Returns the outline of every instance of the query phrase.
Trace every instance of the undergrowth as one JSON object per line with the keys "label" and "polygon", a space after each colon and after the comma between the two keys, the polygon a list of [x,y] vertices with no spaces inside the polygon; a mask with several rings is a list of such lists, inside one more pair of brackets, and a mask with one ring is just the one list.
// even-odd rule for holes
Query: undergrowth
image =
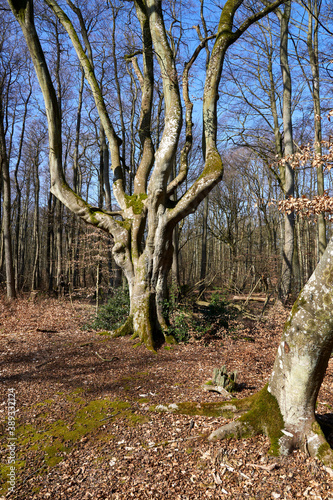
{"label": "undergrowth", "polygon": [[[207,336],[214,337],[222,331],[228,331],[230,320],[235,319],[235,311],[227,300],[217,292],[213,293],[209,304],[205,308],[192,301],[183,301],[179,302],[178,295],[171,293],[169,300],[165,302],[163,306],[165,318],[170,322],[169,332],[177,341],[186,343],[192,338],[199,340]],[[100,307],[97,314],[94,319],[86,324],[82,329],[106,330],[108,331],[117,329],[122,325],[128,316],[130,311],[129,290],[120,288],[115,291],[106,304]]]}
{"label": "undergrowth", "polygon": [[187,342],[192,338],[199,340],[207,336],[212,337],[216,336],[222,331],[228,331],[230,324],[230,320],[235,318],[235,311],[225,298],[215,291],[212,296],[208,307],[201,307],[194,303],[178,304],[172,297],[169,301],[165,303],[165,310],[171,321],[170,332],[178,342]]}
{"label": "undergrowth", "polygon": [[100,307],[96,316],[92,321],[84,325],[83,329],[106,330],[114,330],[121,326],[129,315],[130,309],[130,301],[128,288],[118,288],[109,299],[108,302]]}

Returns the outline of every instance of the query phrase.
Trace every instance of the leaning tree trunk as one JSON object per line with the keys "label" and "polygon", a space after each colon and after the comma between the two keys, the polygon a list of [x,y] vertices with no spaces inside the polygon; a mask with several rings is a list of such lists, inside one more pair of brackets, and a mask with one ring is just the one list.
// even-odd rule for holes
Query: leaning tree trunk
{"label": "leaning tree trunk", "polygon": [[273,449],[277,454],[285,455],[297,448],[302,448],[312,456],[318,458],[328,465],[333,466],[333,453],[315,417],[315,406],[319,390],[323,380],[333,346],[333,237],[316,269],[296,301],[285,326],[268,386],[247,401],[236,402],[236,406],[247,411],[239,419],[212,433],[210,439],[219,439],[234,435],[242,436],[263,432],[271,438]]}

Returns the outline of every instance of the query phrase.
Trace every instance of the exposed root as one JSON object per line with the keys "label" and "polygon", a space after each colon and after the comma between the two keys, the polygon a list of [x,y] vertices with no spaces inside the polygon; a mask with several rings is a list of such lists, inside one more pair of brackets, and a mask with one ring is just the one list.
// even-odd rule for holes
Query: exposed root
{"label": "exposed root", "polygon": [[318,459],[326,466],[333,467],[333,451],[326,439],[321,427],[317,421],[310,422],[305,422],[302,429],[292,430],[286,429],[276,400],[267,390],[267,385],[261,391],[250,398],[233,402],[239,412],[243,409],[244,413],[234,421],[225,425],[211,433],[208,438],[209,441],[232,438],[247,438],[255,435],[262,434],[266,435],[271,440],[271,446],[270,453],[276,455],[288,455],[293,450],[297,448],[303,448],[310,456]]}
{"label": "exposed root", "polygon": [[235,437],[237,438],[254,436],[262,433],[268,436],[271,442],[271,448],[270,452],[273,454],[279,454],[279,440],[283,435],[282,430],[284,426],[283,420],[276,400],[267,390],[267,385],[262,390],[249,398],[245,398],[234,403],[239,410],[245,413],[236,420],[224,426],[210,434],[209,440],[214,440]]}
{"label": "exposed root", "polygon": [[209,435],[208,440],[211,441],[226,439],[235,438],[249,437],[251,433],[250,429],[243,423],[239,419],[227,424],[220,428],[214,431]]}
{"label": "exposed root", "polygon": [[133,317],[131,314],[127,319],[125,323],[120,327],[114,331],[111,335],[112,338],[116,338],[122,336],[130,335],[133,334]]}
{"label": "exposed root", "polygon": [[167,333],[167,331],[163,331],[164,339],[167,344],[173,344],[171,345],[177,344],[177,341],[174,336]]}

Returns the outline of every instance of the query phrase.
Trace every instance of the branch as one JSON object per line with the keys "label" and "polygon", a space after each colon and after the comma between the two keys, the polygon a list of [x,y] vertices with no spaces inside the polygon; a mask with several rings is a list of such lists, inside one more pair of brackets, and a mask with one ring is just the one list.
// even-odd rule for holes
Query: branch
{"label": "branch", "polygon": [[68,34],[71,40],[79,60],[85,73],[85,76],[91,88],[94,99],[99,116],[109,142],[110,147],[112,168],[114,173],[114,193],[117,201],[122,209],[126,209],[126,203],[124,189],[119,147],[120,141],[114,130],[107,111],[103,95],[95,75],[92,63],[86,54],[78,37],[75,29],[71,21],[55,0],[44,0],[51,9]]}
{"label": "branch", "polygon": [[143,48],[142,52],[143,56],[143,75],[138,65],[136,57],[132,58],[133,67],[140,83],[142,96],[141,103],[139,126],[139,136],[142,148],[142,156],[134,180],[134,195],[146,193],[148,178],[154,163],[154,147],[151,135],[151,120],[153,104],[154,70],[154,64],[152,40],[149,23],[149,16],[145,3],[136,0],[135,5],[137,16],[139,20],[142,32]]}
{"label": "branch", "polygon": [[212,35],[200,41],[201,42],[195,50],[190,60],[185,65],[183,73],[183,98],[185,103],[186,111],[185,119],[186,121],[186,140],[180,156],[180,167],[178,175],[170,183],[167,189],[168,196],[171,196],[179,185],[186,179],[188,170],[188,157],[192,147],[193,138],[192,131],[192,118],[193,104],[190,99],[189,94],[189,87],[188,83],[189,77],[189,72],[191,68],[201,51],[206,45],[209,40],[216,38],[216,35]]}
{"label": "branch", "polygon": [[151,35],[161,72],[162,77],[165,108],[165,123],[163,132],[159,147],[155,155],[155,166],[148,186],[148,190],[155,197],[165,191],[165,186],[170,175],[174,159],[176,154],[182,123],[182,111],[178,79],[174,56],[170,47],[164,23],[162,10],[160,0],[147,0],[150,29]]}
{"label": "branch", "polygon": [[177,203],[173,209],[169,209],[168,214],[168,221],[173,226],[189,214],[195,212],[199,204],[220,181],[221,181],[223,173],[223,164],[220,155],[216,149],[211,148],[207,153],[205,166],[201,175]]}
{"label": "branch", "polygon": [[268,14],[274,11],[278,7],[282,4],[287,0],[275,0],[275,1],[271,3],[267,2],[262,2],[266,4],[266,7],[260,11],[254,14],[245,20],[243,23],[233,34],[234,41],[236,41],[250,26],[264,17]]}

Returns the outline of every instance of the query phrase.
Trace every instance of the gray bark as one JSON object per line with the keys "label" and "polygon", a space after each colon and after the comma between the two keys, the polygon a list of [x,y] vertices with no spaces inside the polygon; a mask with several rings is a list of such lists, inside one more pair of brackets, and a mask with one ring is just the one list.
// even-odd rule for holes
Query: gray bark
{"label": "gray bark", "polygon": [[[322,125],[320,99],[320,82],[318,52],[318,18],[319,14],[318,1],[314,0],[313,3],[309,0],[308,3],[309,13],[307,41],[308,52],[309,56],[312,75],[312,84],[310,87],[312,95],[314,110],[314,147],[316,158],[319,162],[322,155]],[[325,215],[322,213],[317,215],[318,227],[318,260],[320,259],[327,245],[326,234],[326,224]],[[324,193],[324,181],[323,168],[322,164],[319,164],[316,169],[317,173],[317,194],[321,197]],[[313,10],[313,17],[311,13]]]}
{"label": "gray bark", "polygon": [[4,114],[2,96],[2,90],[0,86],[0,173],[2,178],[3,188],[3,226],[4,248],[5,265],[6,273],[7,297],[13,300],[16,296],[12,246],[11,235],[11,193],[9,169],[9,162],[6,147],[6,141],[4,125]]}
{"label": "gray bark", "polygon": [[280,452],[285,454],[298,447],[305,447],[312,456],[318,456],[325,451],[326,460],[332,460],[333,455],[323,436],[318,430],[315,417],[315,406],[317,397],[328,363],[333,347],[333,240],[332,238],[316,269],[299,296],[293,308],[284,330],[269,383],[268,390],[277,400],[284,422],[284,433],[280,439]]}
{"label": "gray bark", "polygon": [[[280,22],[280,60],[283,83],[283,117],[284,139],[284,156],[287,160],[284,167],[284,193],[286,198],[294,195],[294,172],[288,159],[293,153],[292,113],[291,110],[291,78],[288,57],[288,28],[290,16],[291,4],[290,0],[285,3],[283,14],[280,10],[277,12]],[[291,289],[292,265],[293,261],[294,243],[294,213],[284,215],[284,242],[282,256],[280,295],[282,300],[286,301]]]}

